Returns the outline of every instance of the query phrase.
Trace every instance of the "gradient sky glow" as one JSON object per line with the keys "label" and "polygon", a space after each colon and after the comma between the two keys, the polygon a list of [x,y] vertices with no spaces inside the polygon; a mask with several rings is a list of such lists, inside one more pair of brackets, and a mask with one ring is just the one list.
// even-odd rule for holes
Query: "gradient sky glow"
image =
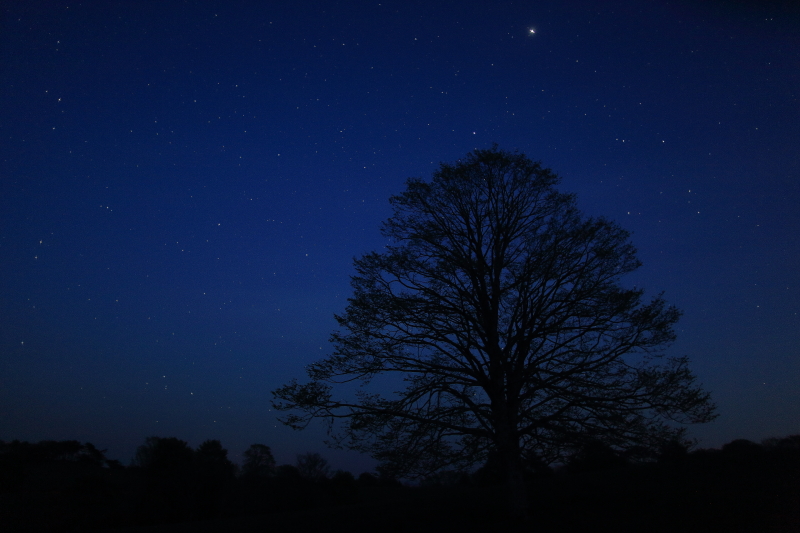
{"label": "gradient sky glow", "polygon": [[719,420],[691,430],[702,446],[800,433],[800,15],[789,3],[697,1],[351,1],[246,2],[184,1],[38,2],[4,1],[0,24],[0,440],[87,440],[127,464],[147,436],[176,436],[196,446],[206,439],[220,439],[235,461],[252,442],[270,445],[279,463],[294,462],[294,454],[318,450],[335,466],[360,472],[373,466],[368,459],[324,448],[321,426],[297,434],[276,422],[269,393],[329,351],[327,339],[347,301],[353,257],[383,247],[379,224],[390,215],[388,197],[402,191],[407,177],[429,177],[441,161],[451,162],[475,148],[517,149],[558,173],[585,212],[614,219],[631,232],[644,266],[624,282],[642,286],[685,311],[670,355],[690,355],[693,369],[719,405]]}

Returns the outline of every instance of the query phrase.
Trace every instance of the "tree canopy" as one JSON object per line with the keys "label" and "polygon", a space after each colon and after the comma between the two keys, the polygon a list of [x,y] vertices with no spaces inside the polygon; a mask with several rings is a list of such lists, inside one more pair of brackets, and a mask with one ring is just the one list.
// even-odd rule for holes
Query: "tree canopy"
{"label": "tree canopy", "polygon": [[269,446],[261,444],[253,444],[243,453],[244,461],[242,467],[242,476],[249,478],[264,478],[273,476],[275,474],[276,462]]}
{"label": "tree canopy", "polygon": [[[354,260],[353,293],[332,337],[333,354],[307,367],[309,383],[294,381],[274,391],[275,407],[291,412],[281,420],[294,428],[304,427],[313,417],[328,420],[338,444],[370,453],[399,475],[426,475],[443,468],[462,468],[492,458],[509,480],[518,479],[525,462],[555,462],[590,440],[614,447],[657,446],[683,437],[683,423],[705,422],[714,418],[714,407],[707,393],[697,386],[686,357],[667,357],[664,351],[675,338],[674,326],[682,313],[658,295],[645,301],[643,289],[622,286],[620,279],[641,266],[628,233],[609,219],[582,215],[573,195],[556,191],[557,175],[523,155],[494,148],[474,151],[454,164],[442,164],[430,181],[411,178],[404,193],[390,198],[394,213],[381,230],[391,243],[384,249]],[[382,374],[401,375],[406,387],[391,394],[369,383]],[[334,397],[334,385],[349,382],[360,384],[354,394]]]}

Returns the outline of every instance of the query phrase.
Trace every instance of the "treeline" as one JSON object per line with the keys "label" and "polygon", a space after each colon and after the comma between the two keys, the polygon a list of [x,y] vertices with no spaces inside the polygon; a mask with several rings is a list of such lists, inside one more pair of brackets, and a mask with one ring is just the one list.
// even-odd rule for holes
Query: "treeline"
{"label": "treeline", "polygon": [[[404,486],[383,473],[364,473],[357,477],[348,471],[332,471],[326,460],[316,452],[299,455],[295,464],[277,465],[268,445],[254,444],[243,453],[243,465],[233,465],[219,440],[207,440],[194,450],[181,439],[150,437],[138,449],[130,466],[108,458],[92,444],[74,441],[0,442],[0,520],[4,531],[90,530],[267,515],[274,525],[280,516],[314,516],[314,508],[326,508],[318,513],[321,523],[333,516],[342,521],[361,519],[351,530],[379,520],[424,530],[461,525],[463,531],[488,527],[503,519],[496,511],[503,506],[489,504],[503,493],[494,486],[500,481],[491,460],[475,472],[440,472],[421,481],[418,486]],[[800,435],[761,441],[736,440],[716,449],[689,450],[684,444],[672,443],[653,456],[638,450],[617,450],[597,442],[588,442],[556,468],[534,462],[527,465],[528,484],[537,531],[597,529],[602,525],[622,530],[676,531],[777,531],[800,522]],[[337,506],[360,504],[358,513],[333,511]]]}
{"label": "treeline", "polygon": [[316,453],[298,454],[296,464],[276,465],[270,447],[256,443],[244,452],[244,463],[240,468],[228,459],[228,453],[218,440],[207,440],[195,449],[178,438],[149,437],[137,450],[133,462],[127,468],[118,461],[109,459],[92,444],[75,441],[0,442],[0,519],[4,531],[45,531],[71,529],[92,529],[172,523],[307,509],[321,506],[354,503],[365,489],[399,486],[398,482],[363,472],[357,479],[350,471],[332,471],[325,459]]}

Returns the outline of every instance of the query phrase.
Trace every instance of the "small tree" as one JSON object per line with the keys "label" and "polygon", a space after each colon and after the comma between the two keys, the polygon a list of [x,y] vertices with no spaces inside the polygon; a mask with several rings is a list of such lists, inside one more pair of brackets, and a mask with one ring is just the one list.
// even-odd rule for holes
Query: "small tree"
{"label": "small tree", "polygon": [[167,438],[154,437],[146,438],[145,444],[138,447],[132,464],[154,473],[185,473],[191,470],[193,464],[194,454],[192,450],[185,441],[173,437]]}
{"label": "small tree", "polygon": [[195,461],[199,472],[202,476],[218,479],[222,479],[233,476],[235,470],[235,466],[227,457],[227,450],[223,448],[219,440],[205,440],[197,449],[195,453]]}
{"label": "small tree", "polygon": [[132,465],[143,469],[146,474],[146,483],[140,504],[140,516],[155,521],[181,521],[190,516],[196,491],[196,484],[194,452],[185,441],[175,438],[148,437],[143,445],[138,446]]}
{"label": "small tree", "polygon": [[242,476],[246,478],[264,478],[274,476],[276,464],[272,453],[270,447],[262,444],[252,444],[244,453],[244,462],[242,466]]}
{"label": "small tree", "polygon": [[[577,209],[574,196],[555,191],[558,176],[522,155],[493,149],[476,150],[455,164],[442,164],[430,182],[410,178],[405,192],[390,199],[395,212],[382,229],[390,244],[383,250],[355,259],[354,292],[332,338],[334,354],[308,367],[309,384],[290,383],[274,391],[275,408],[294,411],[282,420],[291,427],[302,428],[314,417],[345,422],[334,433],[339,444],[372,454],[397,474],[424,476],[444,468],[464,468],[492,457],[509,486],[512,513],[523,514],[526,504],[521,470],[523,463],[551,462],[590,439],[618,449],[637,444],[654,448],[684,432],[672,422],[706,422],[714,417],[709,395],[696,386],[686,358],[664,358],[663,349],[675,338],[673,327],[681,313],[658,296],[643,303],[643,289],[621,287],[619,279],[641,266],[627,232],[605,218],[587,218]],[[361,387],[352,398],[334,398],[332,385],[359,379],[366,387],[375,376],[388,373],[403,376],[407,387],[391,395]]]}
{"label": "small tree", "polygon": [[313,481],[321,481],[328,478],[330,474],[330,468],[326,459],[317,453],[305,453],[297,456],[297,461],[296,465],[300,475],[304,478]]}

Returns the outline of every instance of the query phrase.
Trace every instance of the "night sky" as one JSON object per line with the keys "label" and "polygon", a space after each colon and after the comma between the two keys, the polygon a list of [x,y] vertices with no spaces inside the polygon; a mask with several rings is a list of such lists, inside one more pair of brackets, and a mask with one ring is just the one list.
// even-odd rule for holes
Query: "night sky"
{"label": "night sky", "polygon": [[141,2],[133,0],[74,3],[15,1],[3,2],[0,42],[0,440],[87,440],[127,465],[147,436],[175,436],[194,446],[218,438],[235,462],[252,442],[271,446],[279,463],[293,462],[297,453],[320,451],[337,469],[370,470],[372,460],[326,448],[321,424],[299,433],[277,423],[270,391],[295,377],[304,379],[304,366],[330,352],[328,338],[349,297],[353,258],[386,245],[379,226],[391,214],[388,197],[403,191],[407,177],[429,178],[440,162],[452,162],[476,148],[516,149],[561,175],[560,190],[575,192],[585,213],[610,217],[632,233],[644,266],[623,283],[641,286],[685,311],[668,355],[689,355],[693,369],[720,409],[716,422],[690,428],[702,447],[800,433],[800,14],[791,2],[603,1],[423,1]]}

